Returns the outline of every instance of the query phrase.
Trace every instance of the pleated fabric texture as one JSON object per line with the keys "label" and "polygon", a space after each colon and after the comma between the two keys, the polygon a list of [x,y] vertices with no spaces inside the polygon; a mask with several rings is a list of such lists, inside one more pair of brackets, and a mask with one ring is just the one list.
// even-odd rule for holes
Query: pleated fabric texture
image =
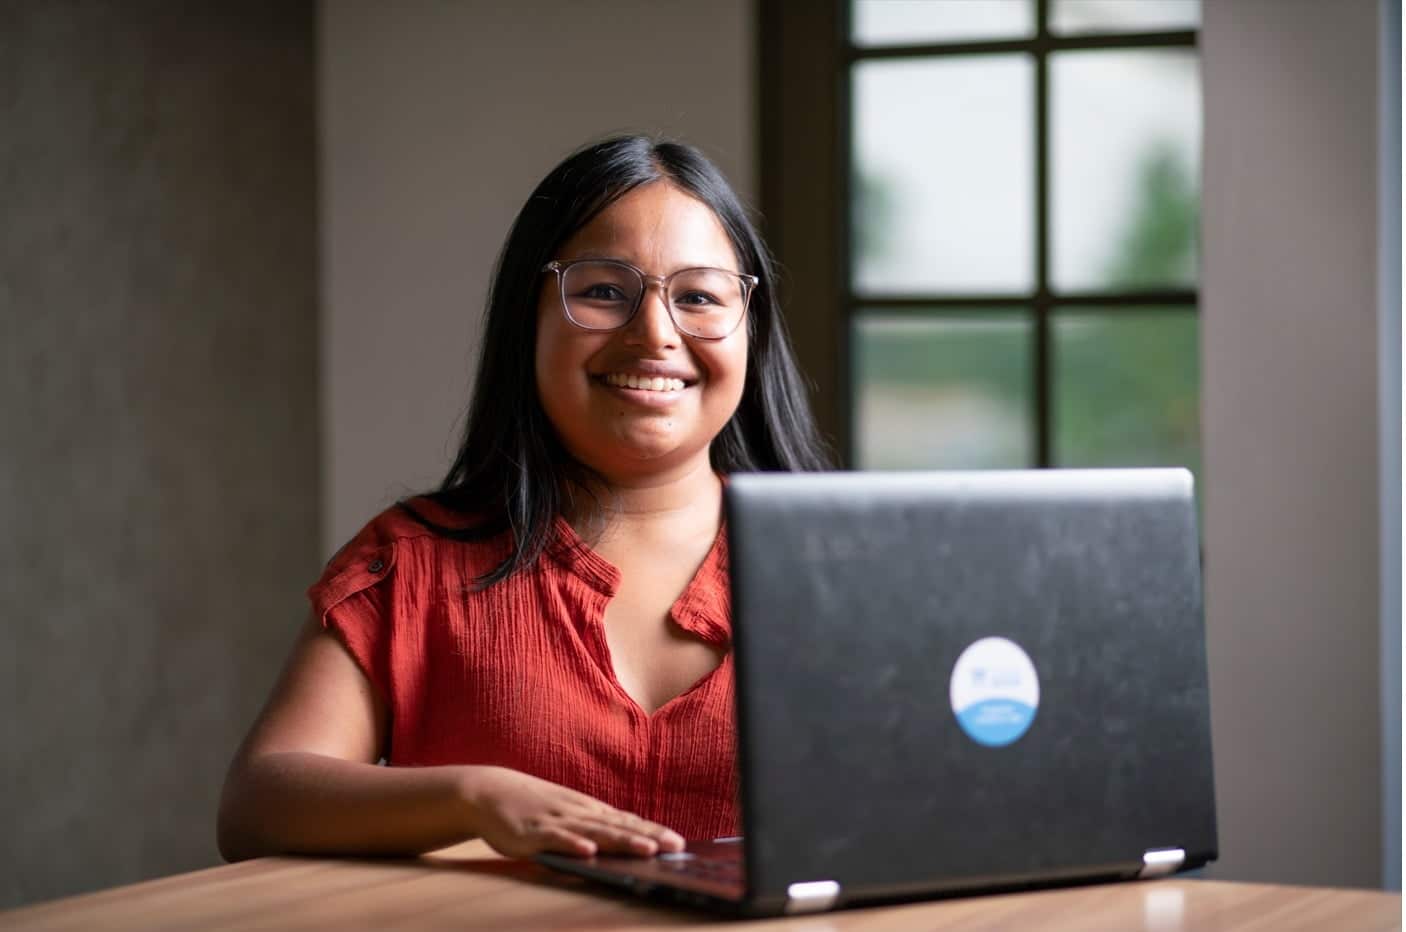
{"label": "pleated fabric texture", "polygon": [[[673,606],[672,617],[681,629],[727,652],[719,668],[649,715],[622,689],[612,670],[602,619],[621,579],[618,569],[588,547],[563,518],[556,521],[556,547],[532,569],[482,591],[474,591],[473,580],[499,563],[510,547],[506,536],[483,542],[456,542],[439,537],[395,507],[376,517],[332,559],[308,595],[318,619],[338,637],[389,707],[391,723],[387,761],[392,766],[487,764],[513,768],[577,790],[670,827],[692,840],[734,835],[740,828],[735,756],[734,687],[726,535],[720,532],[702,566]],[[423,498],[409,503],[432,521],[455,527],[464,521]]]}

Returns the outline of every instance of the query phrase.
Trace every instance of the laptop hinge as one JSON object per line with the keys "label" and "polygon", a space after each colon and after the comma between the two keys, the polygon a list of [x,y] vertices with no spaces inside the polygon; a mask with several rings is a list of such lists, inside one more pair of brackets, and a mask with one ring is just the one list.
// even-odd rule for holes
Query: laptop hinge
{"label": "laptop hinge", "polygon": [[1186,859],[1185,850],[1181,848],[1165,848],[1163,849],[1148,849],[1143,856],[1143,866],[1138,875],[1139,880],[1163,876],[1173,873],[1184,864]]}
{"label": "laptop hinge", "polygon": [[840,886],[837,882],[828,880],[796,883],[790,884],[787,889],[787,897],[784,911],[788,914],[793,914],[823,911],[833,906],[839,896]]}

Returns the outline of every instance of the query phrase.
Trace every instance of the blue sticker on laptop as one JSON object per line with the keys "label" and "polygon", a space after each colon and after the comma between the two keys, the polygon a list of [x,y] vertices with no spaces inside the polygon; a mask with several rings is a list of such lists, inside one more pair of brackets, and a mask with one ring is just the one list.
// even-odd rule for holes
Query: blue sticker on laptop
{"label": "blue sticker on laptop", "polygon": [[991,747],[1007,746],[1023,736],[1034,720],[1039,703],[1039,681],[1034,665],[1027,653],[1013,641],[1000,637],[987,637],[972,643],[960,655],[952,671],[950,686],[951,705],[958,722],[967,735],[980,744]]}

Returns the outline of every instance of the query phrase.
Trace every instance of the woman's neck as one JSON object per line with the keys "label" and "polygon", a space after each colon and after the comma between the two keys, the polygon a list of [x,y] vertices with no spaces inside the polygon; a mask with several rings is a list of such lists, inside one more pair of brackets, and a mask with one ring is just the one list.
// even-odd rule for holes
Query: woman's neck
{"label": "woman's neck", "polygon": [[[661,533],[670,536],[685,528],[715,533],[721,521],[722,482],[704,458],[678,470],[646,477],[614,479],[605,476],[593,495],[576,494],[568,497],[567,520],[579,531],[593,537],[614,537],[619,534],[652,536]],[[603,514],[595,516],[597,499],[603,508]],[[599,518],[604,518],[604,527],[594,526]]]}

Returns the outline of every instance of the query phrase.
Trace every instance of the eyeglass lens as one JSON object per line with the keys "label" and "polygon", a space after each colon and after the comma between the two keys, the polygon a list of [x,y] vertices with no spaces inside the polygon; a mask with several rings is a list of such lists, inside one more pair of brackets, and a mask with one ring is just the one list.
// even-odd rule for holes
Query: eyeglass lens
{"label": "eyeglass lens", "polygon": [[[642,297],[645,285],[642,276],[631,267],[609,261],[585,261],[571,264],[562,272],[562,290],[568,315],[579,326],[594,330],[612,330],[623,326],[629,321]],[[738,275],[725,270],[701,268],[681,270],[668,279],[668,301],[675,324],[682,332],[705,338],[724,337],[735,328],[745,310],[750,285]]]}

